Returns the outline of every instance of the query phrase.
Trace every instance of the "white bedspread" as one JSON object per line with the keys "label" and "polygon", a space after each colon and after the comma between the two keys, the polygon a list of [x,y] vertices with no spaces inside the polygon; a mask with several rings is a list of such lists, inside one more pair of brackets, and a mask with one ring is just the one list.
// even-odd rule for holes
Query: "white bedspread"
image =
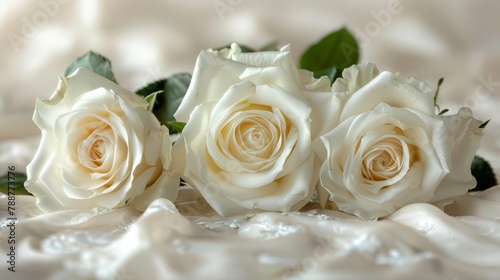
{"label": "white bedspread", "polygon": [[[138,1],[125,3],[117,0],[97,1],[42,0],[0,2],[0,140],[0,175],[11,165],[22,172],[33,156],[39,142],[39,131],[31,120],[36,97],[48,98],[55,89],[59,76],[73,59],[91,49],[111,58],[117,82],[133,90],[157,79],[179,72],[191,72],[200,49],[222,46],[235,41],[257,48],[273,41],[283,44],[290,43],[297,60],[308,45],[333,30],[345,25],[359,37],[363,60],[375,61],[381,70],[398,71],[420,78],[434,87],[440,77],[445,78],[440,97],[442,107],[454,113],[461,106],[472,107],[477,119],[492,119],[487,128],[479,154],[491,162],[500,178],[500,26],[498,1],[352,1],[328,1],[244,0]],[[75,210],[43,214],[36,208],[33,197],[21,196],[16,197],[16,273],[8,271],[10,229],[7,210],[7,197],[0,198],[0,279],[380,279],[498,279],[500,274],[500,186],[475,195],[467,194],[443,212],[433,206],[425,204],[410,205],[379,221],[366,222],[340,212],[321,210],[312,205],[300,213],[264,213],[240,219],[223,219],[216,216],[194,191],[185,188],[175,205],[165,200],[156,200],[143,215],[129,208],[110,211],[95,209],[84,211]]]}

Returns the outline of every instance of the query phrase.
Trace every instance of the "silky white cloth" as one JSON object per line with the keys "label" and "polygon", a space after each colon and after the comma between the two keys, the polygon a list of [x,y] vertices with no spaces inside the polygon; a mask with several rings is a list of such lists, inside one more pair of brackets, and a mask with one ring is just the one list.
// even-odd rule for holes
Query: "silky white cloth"
{"label": "silky white cloth", "polygon": [[[196,192],[184,188],[176,205],[165,199],[155,200],[142,215],[129,207],[116,210],[94,209],[86,211],[70,210],[42,215],[35,205],[33,197],[17,196],[17,222],[15,226],[17,253],[16,272],[7,271],[8,263],[0,261],[0,279],[497,279],[500,274],[500,200],[500,186],[476,195],[469,194],[460,198],[446,213],[429,204],[415,204],[404,207],[393,214],[378,221],[363,221],[355,217],[335,211],[310,208],[301,212],[285,213],[261,213],[253,216],[224,219],[213,213]],[[9,234],[8,219],[0,220],[0,240],[7,240]],[[0,198],[2,217],[9,217],[6,210],[7,198]],[[6,242],[0,242],[0,253],[4,258],[9,251]]]}
{"label": "silky white cloth", "polygon": [[[276,40],[282,45],[290,43],[297,62],[306,47],[334,29],[345,26],[355,33],[361,45],[362,61],[375,61],[381,70],[398,71],[422,79],[434,87],[440,77],[445,77],[439,104],[454,113],[462,106],[471,106],[477,119],[490,120],[479,153],[492,163],[496,174],[500,175],[500,54],[499,2],[494,0],[476,1],[397,1],[393,0],[359,1],[242,0],[156,1],[82,0],[0,1],[0,163],[0,174],[5,173],[9,165],[22,172],[35,154],[39,139],[39,131],[31,120],[36,98],[48,98],[56,88],[59,76],[73,59],[91,49],[111,59],[116,78],[121,85],[132,90],[174,73],[191,72],[200,49],[223,46],[235,41],[257,48]],[[45,214],[36,209],[33,197],[17,196],[15,210],[16,272],[8,271],[9,236],[8,199],[0,197],[0,279],[369,279],[498,279],[500,272],[500,186],[484,192],[461,197],[444,212],[428,204],[410,205],[379,221],[366,222],[340,212],[319,209],[312,204],[299,213],[266,213],[235,219],[220,219],[193,190],[183,189],[175,205],[165,200],[156,200],[144,214],[127,207],[111,211],[101,209],[64,211]]]}

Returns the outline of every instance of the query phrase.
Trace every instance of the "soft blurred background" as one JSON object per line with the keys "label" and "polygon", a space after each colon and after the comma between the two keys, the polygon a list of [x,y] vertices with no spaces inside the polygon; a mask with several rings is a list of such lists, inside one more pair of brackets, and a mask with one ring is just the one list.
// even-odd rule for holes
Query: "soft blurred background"
{"label": "soft blurred background", "polygon": [[483,120],[492,119],[486,130],[480,154],[493,163],[496,173],[500,174],[500,49],[500,1],[400,1],[396,0],[344,1],[320,0],[311,1],[287,0],[152,0],[145,1],[91,0],[74,1],[63,0],[19,1],[0,1],[0,165],[16,164],[21,172],[31,159],[38,143],[39,131],[31,120],[36,97],[48,98],[56,88],[58,78],[72,60],[90,50],[103,54],[113,62],[113,69],[118,82],[125,87],[134,90],[150,82],[177,72],[191,72],[200,49],[222,46],[235,41],[257,48],[274,41],[284,44],[290,43],[297,61],[306,47],[328,33],[345,25],[358,38],[362,51],[361,60],[375,61],[381,70],[397,71],[420,78],[434,87],[441,76],[445,78],[440,97],[440,105],[454,113],[462,106],[472,107],[477,118]]}

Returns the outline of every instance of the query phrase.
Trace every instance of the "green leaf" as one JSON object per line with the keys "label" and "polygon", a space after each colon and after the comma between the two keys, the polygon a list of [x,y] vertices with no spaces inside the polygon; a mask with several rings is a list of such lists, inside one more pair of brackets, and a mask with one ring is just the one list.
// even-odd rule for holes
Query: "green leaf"
{"label": "green leaf", "polygon": [[491,119],[487,121],[480,125],[479,128],[485,128],[491,120]]}
{"label": "green leaf", "polygon": [[189,86],[191,81],[191,75],[186,73],[176,74],[167,79],[165,86],[165,92],[157,96],[158,104],[158,108],[154,113],[158,116],[162,116],[158,119],[162,120],[173,121],[176,119],[172,116],[177,110],[184,97]]}
{"label": "green leaf", "polygon": [[153,111],[154,106],[156,103],[156,99],[157,95],[163,92],[163,90],[159,90],[159,91],[154,92],[146,96],[145,99],[148,103],[148,105],[147,110],[151,112]]}
{"label": "green leaf", "polygon": [[314,76],[315,78],[319,78],[323,76],[327,76],[330,80],[332,84],[335,80],[335,75],[336,77],[337,69],[334,67],[332,67],[321,71],[315,72],[314,71]]}
{"label": "green leaf", "polygon": [[15,194],[16,195],[31,195],[24,187],[24,183],[27,179],[27,177],[24,173],[16,172],[9,172],[3,176],[0,177],[0,192],[5,193],[3,194],[9,195],[9,190]]}
{"label": "green leaf", "polygon": [[152,111],[160,122],[176,121],[173,115],[177,110],[189,86],[191,79],[191,75],[186,73],[182,73],[180,74],[175,74],[167,79],[163,79],[152,83],[136,91],[136,94],[145,97],[147,97],[156,92],[156,94]]}
{"label": "green leaf", "polygon": [[167,126],[167,127],[169,130],[169,134],[176,134],[181,133],[184,128],[186,124],[187,123],[181,122],[172,121],[168,121],[166,122],[162,122],[163,125]]}
{"label": "green leaf", "polygon": [[437,101],[440,89],[441,86],[444,80],[444,78],[440,78],[438,81],[437,87],[434,98],[434,105],[438,106],[437,105]]}
{"label": "green leaf", "polygon": [[438,115],[442,115],[449,111],[449,109],[445,109],[441,110],[440,106],[437,103],[438,98],[441,85],[443,84],[444,78],[440,78],[438,81],[436,91],[434,97],[434,105],[439,113]]}
{"label": "green leaf", "polygon": [[267,51],[277,51],[278,49],[278,44],[277,42],[274,42],[270,43],[259,49],[258,51],[262,52]]}
{"label": "green leaf", "polygon": [[450,109],[445,109],[441,111],[440,110],[439,115],[442,115],[448,112],[449,110]]}
{"label": "green leaf", "polygon": [[254,52],[256,51],[251,48],[245,45],[242,45],[238,44],[238,45],[240,48],[242,53],[249,53]]}
{"label": "green leaf", "polygon": [[342,28],[337,31],[330,33],[318,42],[307,49],[302,56],[300,62],[301,68],[309,70],[316,73],[317,72],[324,71],[331,68],[336,68],[337,72],[333,80],[341,76],[342,70],[358,62],[359,56],[359,49],[357,41],[351,33],[346,28]]}
{"label": "green leaf", "polygon": [[163,91],[165,86],[166,80],[167,79],[162,79],[151,83],[136,91],[136,95],[137,94],[143,97],[146,97],[153,93],[161,91]]}
{"label": "green leaf", "polygon": [[87,52],[87,53],[73,61],[71,65],[67,68],[65,72],[65,76],[68,76],[75,71],[78,67],[84,67],[116,83],[116,80],[112,71],[111,67],[111,63],[108,59],[103,56],[92,51]]}
{"label": "green leaf", "polygon": [[471,165],[471,170],[472,174],[476,179],[478,185],[474,188],[470,191],[478,191],[485,190],[489,188],[497,185],[496,177],[489,163],[485,160],[479,156],[475,156]]}

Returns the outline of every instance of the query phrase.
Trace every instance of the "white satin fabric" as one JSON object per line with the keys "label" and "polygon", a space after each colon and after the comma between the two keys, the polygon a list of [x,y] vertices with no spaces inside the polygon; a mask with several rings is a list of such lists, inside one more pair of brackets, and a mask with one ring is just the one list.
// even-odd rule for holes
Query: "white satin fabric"
{"label": "white satin fabric", "polygon": [[[17,216],[19,220],[16,224],[17,264],[15,273],[7,271],[8,263],[0,261],[0,279],[498,279],[500,272],[500,187],[496,187],[482,193],[461,197],[446,213],[429,204],[408,205],[380,221],[366,221],[335,211],[318,209],[312,204],[302,212],[282,213],[267,212],[251,216],[226,219],[217,217],[192,189],[183,189],[175,205],[164,199],[155,200],[142,215],[129,207],[111,211],[97,208],[87,211],[70,210],[42,215],[34,204],[34,197],[22,196],[17,197]],[[9,232],[6,218],[0,220],[0,257],[8,253],[6,242]],[[7,198],[0,198],[1,216],[7,218]]]}
{"label": "white satin fabric", "polygon": [[[375,61],[381,70],[399,71],[422,79],[434,87],[440,77],[445,77],[439,104],[454,113],[462,106],[471,106],[477,119],[490,120],[479,153],[492,163],[496,173],[500,176],[500,54],[499,2],[494,0],[476,1],[390,1],[382,0],[359,2],[321,0],[313,1],[268,0],[153,1],[85,0],[79,1],[46,0],[42,1],[0,1],[0,162],[0,174],[6,172],[9,165],[15,165],[18,171],[23,171],[34,155],[39,141],[39,131],[31,121],[36,97],[48,98],[56,88],[59,76],[73,59],[91,49],[111,58],[118,83],[132,91],[151,81],[179,72],[191,72],[200,49],[222,46],[235,41],[257,48],[273,41],[290,45],[297,61],[307,46],[332,30],[346,25],[360,40],[363,61]],[[7,198],[0,197],[0,279],[441,279],[498,279],[500,274],[500,186],[481,193],[464,195],[443,212],[433,206],[425,204],[410,205],[379,221],[366,222],[340,212],[318,209],[314,203],[298,213],[266,213],[235,219],[221,219],[191,190],[184,188],[175,204],[165,200],[156,200],[143,215],[127,207],[111,211],[102,209],[63,211],[44,215],[37,209],[33,197],[22,196],[16,197],[16,273],[8,271],[7,256],[9,252]],[[31,29],[24,26],[43,12],[42,3],[60,3],[49,15],[46,23],[36,25]],[[7,37],[13,32],[27,40],[16,48]],[[221,3],[231,5],[221,16],[214,7]],[[389,6],[397,2],[399,13],[390,12]]]}

